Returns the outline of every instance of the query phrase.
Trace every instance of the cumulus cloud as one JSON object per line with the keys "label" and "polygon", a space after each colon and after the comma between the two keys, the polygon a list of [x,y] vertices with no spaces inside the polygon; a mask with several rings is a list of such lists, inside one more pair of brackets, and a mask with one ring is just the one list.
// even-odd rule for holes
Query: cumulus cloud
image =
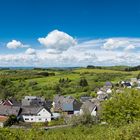
{"label": "cumulus cloud", "polygon": [[128,51],[131,50],[135,49],[136,47],[133,45],[131,44],[127,46],[127,48],[126,46],[124,50]]}
{"label": "cumulus cloud", "polygon": [[36,50],[32,48],[28,48],[25,53],[29,55],[35,55],[36,54]]}
{"label": "cumulus cloud", "polygon": [[61,31],[55,30],[51,32],[44,38],[38,38],[38,40],[40,43],[41,44],[48,48],[54,49],[62,51],[67,50],[69,47],[74,46],[77,44],[76,38],[75,40],[72,36],[71,36],[66,33],[65,33]]}
{"label": "cumulus cloud", "polygon": [[[56,30],[55,30],[51,32],[44,38],[39,38],[38,41],[46,47],[38,49],[29,48],[23,53],[11,54],[0,54],[0,66],[46,66],[50,67],[73,66],[77,66],[98,65],[139,65],[140,59],[140,38],[114,38],[98,39],[84,40],[79,42],[72,37],[66,33]],[[19,48],[24,46],[21,42],[17,41],[12,41],[12,44],[10,48]],[[13,45],[13,44],[17,44],[18,45]],[[15,46],[17,47],[12,47]]]}
{"label": "cumulus cloud", "polygon": [[11,40],[13,41],[8,42],[6,46],[7,46],[7,48],[11,49],[15,49],[20,48],[29,47],[29,45],[25,45],[21,43],[22,42],[15,40]]}
{"label": "cumulus cloud", "polygon": [[131,50],[137,48],[139,48],[140,46],[140,39],[134,38],[108,38],[110,39],[105,39],[102,47],[100,47],[107,50],[122,49],[127,50]]}

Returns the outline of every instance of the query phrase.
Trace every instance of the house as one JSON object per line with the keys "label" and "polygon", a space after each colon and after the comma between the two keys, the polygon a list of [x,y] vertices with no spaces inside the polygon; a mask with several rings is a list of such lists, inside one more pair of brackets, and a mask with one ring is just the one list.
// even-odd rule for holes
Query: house
{"label": "house", "polygon": [[63,112],[65,114],[75,114],[79,112],[80,111],[81,103],[72,97],[70,96],[65,96],[67,97],[56,95],[54,98],[53,105],[52,103],[53,107],[53,112]]}
{"label": "house", "polygon": [[3,101],[2,105],[13,106],[13,104],[9,99],[5,99],[7,100]]}
{"label": "house", "polygon": [[108,88],[104,88],[106,87],[102,88],[97,91],[97,95],[101,95],[110,94],[112,93],[112,89]]}
{"label": "house", "polygon": [[52,114],[49,109],[42,106],[24,106],[23,108],[22,106],[22,111],[20,117],[24,122],[50,122],[52,117]]}
{"label": "house", "polygon": [[140,89],[140,79],[138,79],[137,83],[137,87],[135,88]]}
{"label": "house", "polygon": [[52,108],[53,112],[61,112],[62,110],[62,105],[64,98],[64,96],[58,95],[56,95],[53,100],[52,106],[54,106]]}
{"label": "house", "polygon": [[111,82],[107,81],[104,86],[108,88],[112,88],[113,84]]}
{"label": "house", "polygon": [[97,97],[98,100],[101,101],[107,100],[109,96],[108,94],[99,94]]}
{"label": "house", "polygon": [[82,115],[84,113],[90,113],[92,117],[93,116],[96,116],[97,114],[98,109],[99,111],[99,104],[100,104],[98,100],[93,101],[95,102],[87,101],[84,103],[83,104],[81,107],[80,111],[80,115]]}
{"label": "house", "polygon": [[106,91],[103,91],[101,88],[98,92],[97,90],[97,95],[106,94]]}
{"label": "house", "polygon": [[39,97],[35,96],[25,96],[23,100],[22,98],[22,104],[21,102],[22,106],[44,106],[46,102],[44,98]]}
{"label": "house", "polygon": [[13,106],[21,106],[21,103],[14,99],[15,98],[11,98],[9,99],[3,100],[2,105]]}
{"label": "house", "polygon": [[20,112],[21,112],[21,108],[20,107],[12,106],[4,105],[0,105],[0,117],[4,116],[8,116],[12,115],[19,116]]}
{"label": "house", "polygon": [[81,96],[80,98],[80,102],[84,103],[85,102],[92,99],[92,97],[88,96]]}
{"label": "house", "polygon": [[8,118],[7,116],[1,116],[0,119],[0,127],[4,127],[6,124],[6,120],[7,122]]}
{"label": "house", "polygon": [[130,81],[131,85],[135,85],[138,81],[137,78],[131,78],[131,83]]}
{"label": "house", "polygon": [[3,101],[4,100],[0,99],[0,105],[2,105]]}
{"label": "house", "polygon": [[107,94],[111,94],[112,92],[112,90],[111,89],[107,89],[106,92]]}
{"label": "house", "polygon": [[124,82],[123,87],[126,88],[131,88],[132,86],[130,82]]}
{"label": "house", "polygon": [[64,98],[62,105],[62,111],[66,113],[67,114],[75,114],[79,113],[81,105],[81,103],[77,101],[77,100],[70,96],[68,96]]}

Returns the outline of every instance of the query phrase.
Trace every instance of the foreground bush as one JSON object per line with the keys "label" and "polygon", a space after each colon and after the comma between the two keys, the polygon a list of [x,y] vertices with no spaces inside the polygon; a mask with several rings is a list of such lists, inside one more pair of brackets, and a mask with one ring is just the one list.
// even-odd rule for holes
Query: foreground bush
{"label": "foreground bush", "polygon": [[81,115],[77,115],[79,116],[73,115],[70,119],[69,118],[67,123],[73,126],[82,125],[86,125],[87,126],[95,124],[97,124],[97,118],[93,116],[91,116],[91,115],[87,110],[86,113],[85,113]]}
{"label": "foreground bush", "polygon": [[90,127],[84,126],[71,127],[67,128],[62,128],[50,130],[44,131],[46,130],[34,129],[25,130],[19,129],[1,128],[0,131],[0,140],[139,140],[140,138],[140,122],[138,122],[136,123],[127,125],[117,128],[113,126],[104,125],[106,126],[100,125],[94,125]]}
{"label": "foreground bush", "polygon": [[104,102],[102,106],[101,115],[102,120],[108,123],[113,125],[118,126],[126,124],[129,124],[139,120],[140,116],[140,93],[139,91],[131,90],[126,90],[124,93],[116,94],[113,95],[111,99]]}
{"label": "foreground bush", "polygon": [[60,119],[53,120],[47,124],[49,125],[47,126],[53,126],[66,124],[65,123],[63,118],[58,118]]}

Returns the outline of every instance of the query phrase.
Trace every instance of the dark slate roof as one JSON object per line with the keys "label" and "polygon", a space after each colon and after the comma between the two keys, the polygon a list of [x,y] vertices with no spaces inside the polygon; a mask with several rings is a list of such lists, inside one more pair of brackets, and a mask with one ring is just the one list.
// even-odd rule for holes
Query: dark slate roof
{"label": "dark slate roof", "polygon": [[131,86],[131,83],[127,82],[125,82],[124,85],[127,86]]}
{"label": "dark slate roof", "polygon": [[0,115],[8,116],[11,115],[16,115],[16,116],[20,113],[20,109],[22,108],[14,106],[0,105]]}
{"label": "dark slate roof", "polygon": [[106,94],[101,94],[97,96],[97,99],[101,101],[107,99],[108,97],[108,95]]}
{"label": "dark slate roof", "polygon": [[61,110],[64,111],[70,111],[79,110],[81,105],[77,100],[70,96],[65,96],[67,97],[56,95],[54,98],[55,106],[54,110],[57,111]]}
{"label": "dark slate roof", "polygon": [[36,115],[44,108],[49,112],[51,113],[49,109],[42,106],[26,106],[22,107],[22,110],[21,115]]}
{"label": "dark slate roof", "polygon": [[54,110],[57,111],[61,110],[63,101],[64,100],[64,96],[56,95],[54,98],[55,106]]}
{"label": "dark slate roof", "polygon": [[88,96],[82,96],[81,98],[80,96],[80,101],[83,102],[85,102],[92,99],[92,97]]}
{"label": "dark slate roof", "polygon": [[10,98],[9,100],[13,105],[14,106],[21,106],[21,102],[20,102],[13,98]]}
{"label": "dark slate roof", "polygon": [[108,81],[105,83],[105,86],[112,86],[112,83]]}
{"label": "dark slate roof", "polygon": [[73,104],[71,103],[63,103],[62,106],[62,111],[73,111],[74,109]]}
{"label": "dark slate roof", "polygon": [[81,109],[86,110],[87,110],[91,113],[96,106],[97,105],[89,101],[87,101],[84,103],[83,104],[81,107]]}

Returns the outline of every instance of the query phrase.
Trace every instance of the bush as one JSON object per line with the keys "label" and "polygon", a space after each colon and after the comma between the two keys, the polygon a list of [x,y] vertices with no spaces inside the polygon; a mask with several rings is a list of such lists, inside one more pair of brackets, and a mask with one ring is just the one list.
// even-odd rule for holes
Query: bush
{"label": "bush", "polygon": [[90,125],[98,123],[97,122],[97,121],[96,117],[92,116],[91,115],[90,113],[86,111],[84,114],[76,116],[77,115],[73,115],[68,121],[68,124],[71,124],[72,126],[83,125]]}
{"label": "bush", "polygon": [[104,121],[105,121],[110,124],[118,126],[126,124],[132,123],[139,120],[140,116],[140,93],[137,91],[133,90],[131,91],[127,90],[123,93],[118,94],[114,94],[110,100],[105,101],[102,105],[101,115],[101,119]]}
{"label": "bush", "polygon": [[49,125],[47,126],[53,126],[66,124],[65,123],[63,118],[58,118],[60,119],[53,120],[47,124]]}
{"label": "bush", "polygon": [[17,119],[18,118],[14,115],[10,115],[7,121],[6,122],[5,126],[9,126],[13,125],[13,124],[18,122]]}

